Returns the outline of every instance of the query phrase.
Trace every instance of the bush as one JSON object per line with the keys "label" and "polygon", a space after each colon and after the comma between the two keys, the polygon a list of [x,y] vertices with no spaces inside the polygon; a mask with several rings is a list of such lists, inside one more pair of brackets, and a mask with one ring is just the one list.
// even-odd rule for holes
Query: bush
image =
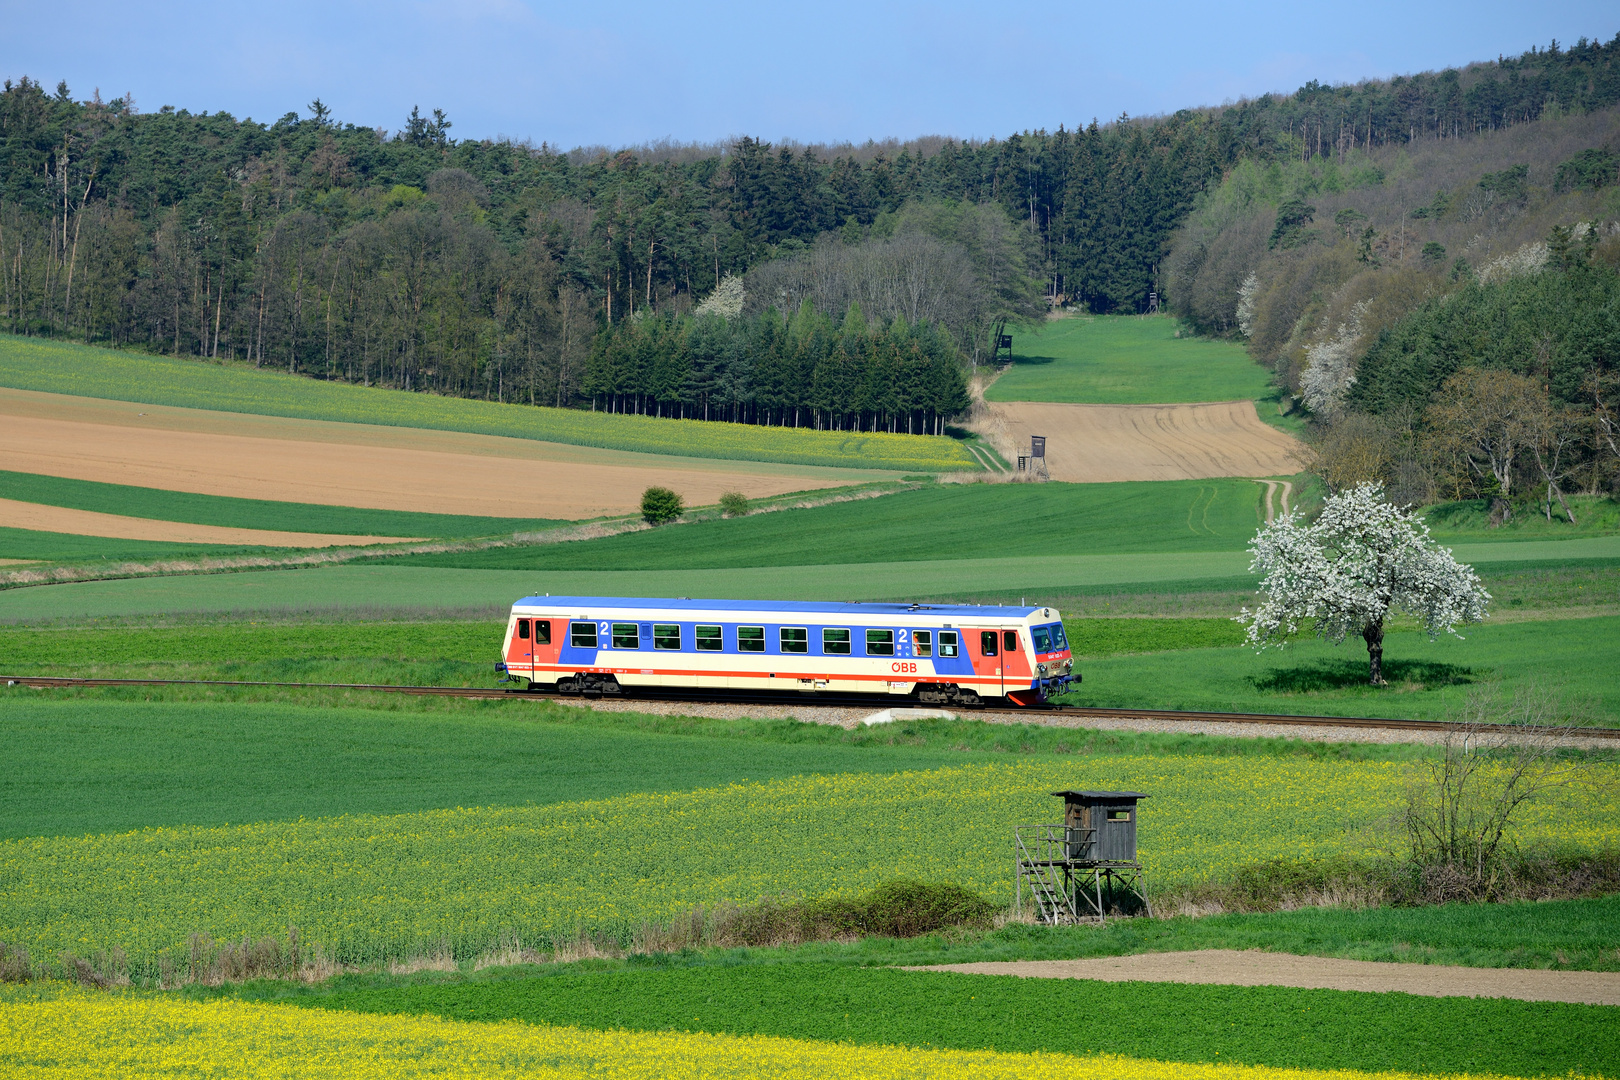
{"label": "bush", "polygon": [[719,505],[724,517],[736,517],[745,516],[749,511],[749,500],[741,492],[724,492],[720,497]]}
{"label": "bush", "polygon": [[678,519],[684,512],[684,502],[680,495],[669,489],[657,486],[651,486],[644,490],[640,506],[641,514],[646,522],[654,526]]}

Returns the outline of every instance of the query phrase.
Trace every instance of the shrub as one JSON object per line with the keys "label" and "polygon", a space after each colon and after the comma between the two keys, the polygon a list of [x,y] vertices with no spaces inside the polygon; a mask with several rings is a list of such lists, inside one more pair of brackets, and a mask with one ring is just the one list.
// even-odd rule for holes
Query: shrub
{"label": "shrub", "polygon": [[720,498],[719,505],[724,517],[736,517],[745,516],[749,511],[749,501],[743,493],[731,491],[723,493]]}
{"label": "shrub", "polygon": [[672,490],[658,486],[651,486],[644,490],[640,506],[642,516],[647,523],[654,526],[678,519],[684,512],[684,503],[682,497]]}

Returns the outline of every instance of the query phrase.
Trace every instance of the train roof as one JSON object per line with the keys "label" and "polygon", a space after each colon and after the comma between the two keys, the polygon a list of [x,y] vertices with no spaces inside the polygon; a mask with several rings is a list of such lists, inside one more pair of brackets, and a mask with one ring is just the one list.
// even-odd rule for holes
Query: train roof
{"label": "train roof", "polygon": [[644,598],[565,596],[530,596],[517,601],[516,607],[579,607],[601,609],[657,608],[661,609],[710,611],[723,610],[768,613],[812,613],[855,616],[881,614],[906,615],[928,614],[977,618],[1026,618],[1039,611],[1046,610],[1046,606],[989,606],[952,604],[772,601],[675,598]]}

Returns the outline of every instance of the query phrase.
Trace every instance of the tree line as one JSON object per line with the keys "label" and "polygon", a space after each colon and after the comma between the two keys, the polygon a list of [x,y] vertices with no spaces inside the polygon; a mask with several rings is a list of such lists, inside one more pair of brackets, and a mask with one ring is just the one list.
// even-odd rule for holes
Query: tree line
{"label": "tree line", "polygon": [[[995,311],[1028,310],[1029,293],[1102,311],[1142,311],[1162,279],[1171,234],[1197,200],[1244,162],[1326,162],[1377,147],[1459,139],[1536,119],[1546,111],[1582,112],[1620,100],[1619,37],[1439,73],[1266,96],[1234,105],[976,142],[947,141],[880,149],[777,146],[743,137],[716,154],[678,155],[655,149],[579,155],[513,141],[457,140],[444,113],[414,110],[397,132],[336,122],[321,101],[269,123],[169,107],[142,113],[130,98],[77,100],[62,83],[52,93],[28,78],[0,90],[0,327],[196,357],[231,358],[329,377],[446,393],[589,407],[584,375],[595,337],[635,315],[682,316],[729,276],[773,272],[787,311],[806,295],[836,318],[854,300],[874,319],[887,300],[866,294],[836,297],[804,278],[803,255],[848,260],[874,239],[920,251],[919,234],[961,251],[933,260],[939,269],[965,256],[978,294],[992,298],[977,316],[952,325],[936,295],[931,316],[969,356],[997,329]],[[885,232],[916,206],[958,207],[954,224]],[[986,224],[1019,232],[1018,243],[975,249],[968,234]],[[997,268],[980,255],[1017,248],[1020,265]]]}
{"label": "tree line", "polygon": [[594,410],[844,431],[883,431],[908,434],[943,434],[946,420],[970,406],[960,356],[948,333],[932,321],[909,322],[903,317],[869,325],[859,304],[852,304],[836,320],[820,312],[807,300],[787,319],[771,308],[755,316],[701,312],[695,315],[647,314],[622,321],[598,336],[583,384]]}

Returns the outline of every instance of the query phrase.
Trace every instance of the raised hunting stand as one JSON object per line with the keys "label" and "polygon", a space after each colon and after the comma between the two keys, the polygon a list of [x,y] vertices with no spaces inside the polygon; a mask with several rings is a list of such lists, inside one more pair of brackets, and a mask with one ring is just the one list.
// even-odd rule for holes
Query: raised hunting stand
{"label": "raised hunting stand", "polygon": [[1145,893],[1144,873],[1136,851],[1137,802],[1149,796],[1138,792],[1064,791],[1052,793],[1065,801],[1063,823],[1015,827],[1016,869],[1016,909],[1021,913],[1027,888],[1038,922],[1055,925],[1094,919],[1105,921],[1107,913],[1129,913],[1139,905],[1150,917],[1153,911]]}

